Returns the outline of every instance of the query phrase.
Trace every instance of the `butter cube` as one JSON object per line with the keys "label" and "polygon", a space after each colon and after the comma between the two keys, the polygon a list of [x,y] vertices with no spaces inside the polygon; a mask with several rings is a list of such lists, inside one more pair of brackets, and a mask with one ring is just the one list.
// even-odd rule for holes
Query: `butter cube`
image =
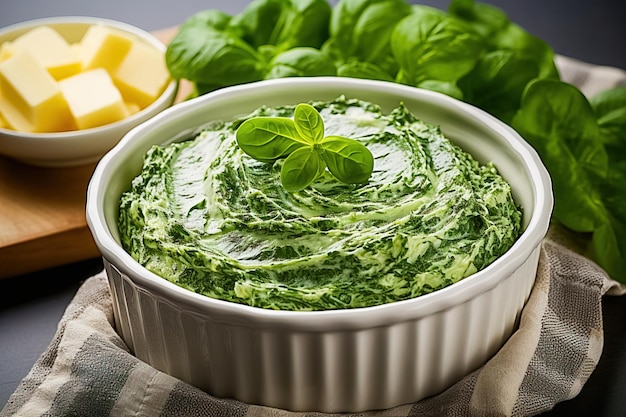
{"label": "butter cube", "polygon": [[111,73],[122,61],[130,49],[133,43],[133,39],[129,36],[117,30],[100,25],[91,25],[80,42],[80,47],[82,58],[83,69],[87,70],[100,67],[105,69]]}
{"label": "butter cube", "polygon": [[4,61],[11,57],[14,54],[13,43],[8,41],[3,43],[0,46],[0,62]]}
{"label": "butter cube", "polygon": [[101,68],[85,71],[57,82],[65,98],[78,128],[83,129],[95,127],[123,119],[128,115],[124,102],[107,71]]}
{"label": "butter cube", "polygon": [[127,112],[128,115],[132,115],[140,111],[142,109],[141,108],[138,104],[131,102],[124,102]]}
{"label": "butter cube", "polygon": [[33,58],[42,66],[47,69],[56,80],[59,80],[79,72],[82,68],[82,64],[79,57],[64,38],[55,30],[48,26],[42,26],[31,30],[15,39],[12,43],[12,49],[15,51],[24,51],[30,53]]}
{"label": "butter cube", "polygon": [[152,103],[161,93],[164,89],[170,78],[166,65],[163,53],[154,47],[150,45],[140,42],[135,42],[126,56],[120,64],[112,73],[113,80],[120,91],[125,100],[137,103],[142,108],[144,108]]}
{"label": "butter cube", "polygon": [[29,53],[21,51],[0,63],[0,111],[9,126],[16,130],[31,132],[49,132],[71,130],[74,126],[67,104],[59,87],[54,79],[47,70],[40,66]]}

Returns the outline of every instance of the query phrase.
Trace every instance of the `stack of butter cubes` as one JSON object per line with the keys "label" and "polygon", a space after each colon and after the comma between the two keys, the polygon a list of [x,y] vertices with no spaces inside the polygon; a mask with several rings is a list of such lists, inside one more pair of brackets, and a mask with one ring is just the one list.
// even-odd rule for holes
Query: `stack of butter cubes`
{"label": "stack of butter cubes", "polygon": [[51,26],[41,26],[28,31],[14,40],[0,45],[0,127],[27,132],[58,132],[92,128],[118,121],[145,108],[158,98],[171,79],[165,64],[163,52],[128,33],[103,25],[90,25],[80,42],[70,44]]}

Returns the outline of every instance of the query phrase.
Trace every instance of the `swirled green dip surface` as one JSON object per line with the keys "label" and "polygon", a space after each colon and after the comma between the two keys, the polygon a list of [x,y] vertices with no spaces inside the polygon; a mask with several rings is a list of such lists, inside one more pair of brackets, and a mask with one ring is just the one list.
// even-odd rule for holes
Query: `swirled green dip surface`
{"label": "swirled green dip surface", "polygon": [[[236,146],[235,131],[244,118],[210,125],[191,140],[152,148],[146,155],[142,172],[132,182],[131,189],[121,196],[119,228],[124,248],[143,266],[172,282],[206,296],[264,308],[288,310],[316,310],[364,307],[417,297],[452,284],[489,265],[512,245],[520,232],[521,212],[511,196],[510,187],[492,165],[481,165],[442,135],[439,128],[420,121],[402,105],[385,116],[375,104],[341,98],[330,103],[312,103],[322,115],[327,133],[357,139],[367,146],[375,157],[374,172],[366,185],[347,185],[339,182],[328,172],[301,192],[289,193],[280,184],[281,161],[263,164],[247,156]],[[292,116],[293,107],[260,108],[249,116]]]}

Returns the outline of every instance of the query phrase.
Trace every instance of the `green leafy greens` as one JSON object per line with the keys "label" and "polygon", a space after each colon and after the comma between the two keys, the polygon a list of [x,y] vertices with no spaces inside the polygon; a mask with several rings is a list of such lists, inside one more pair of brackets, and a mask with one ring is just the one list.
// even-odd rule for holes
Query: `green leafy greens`
{"label": "green leafy greens", "polygon": [[202,11],[186,20],[168,46],[165,57],[167,66],[172,76],[177,79],[188,79],[195,87],[195,96],[223,87],[265,79],[292,76],[335,75],[336,69],[332,62],[322,57],[318,49],[328,36],[328,23],[332,9],[326,0],[254,0],[242,12],[234,16],[215,10]]}
{"label": "green leafy greens", "polygon": [[272,162],[279,159],[285,158],[281,171],[281,181],[286,190],[293,192],[300,191],[308,186],[327,169],[339,180],[348,184],[359,184],[367,182],[373,171],[374,160],[370,151],[357,140],[339,136],[324,136],[324,125],[322,117],[314,107],[305,103],[301,103],[296,106],[293,119],[284,117],[255,117],[245,120],[238,128],[236,134],[237,143],[242,150],[251,157],[262,162]]}
{"label": "green leafy greens", "polygon": [[623,135],[618,142],[613,132],[623,131],[626,126],[626,121],[623,115],[626,110],[626,88],[617,89],[609,94],[603,94],[593,101],[595,108],[578,89],[571,85],[556,80],[536,80],[530,84],[524,93],[521,107],[511,124],[536,148],[554,179],[555,208],[553,217],[571,230],[591,235],[589,251],[587,255],[593,258],[612,276],[623,280],[623,260],[626,253],[626,209],[623,198],[626,193],[626,162],[624,158],[626,147]]}
{"label": "green leafy greens", "polygon": [[[577,233],[589,243],[585,253],[616,279],[626,284],[626,201],[622,198],[626,191],[626,88],[615,88],[587,98],[575,87],[563,81],[555,64],[555,53],[547,43],[527,32],[496,7],[471,0],[451,0],[447,12],[424,5],[411,5],[405,0],[340,0],[331,8],[326,0],[254,0],[237,16],[229,16],[219,11],[205,11],[188,18],[168,48],[166,61],[173,78],[190,80],[199,94],[230,85],[272,78],[300,76],[337,76],[390,81],[441,92],[481,108],[513,127],[534,146],[550,171],[556,200],[553,221]],[[297,159],[308,171],[297,183],[312,177],[316,169],[320,170],[319,153],[311,157],[299,147],[288,167]],[[325,167],[336,169],[329,156],[322,159]]]}

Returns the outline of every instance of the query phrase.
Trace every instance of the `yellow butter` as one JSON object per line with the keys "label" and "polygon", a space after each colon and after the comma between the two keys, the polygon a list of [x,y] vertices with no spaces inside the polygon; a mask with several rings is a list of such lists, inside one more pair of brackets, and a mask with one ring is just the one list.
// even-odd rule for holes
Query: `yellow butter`
{"label": "yellow butter", "polygon": [[126,108],[127,114],[130,115],[134,114],[140,111],[141,109],[141,107],[136,103],[131,102],[127,102],[125,101],[124,103]]}
{"label": "yellow butter", "polygon": [[113,28],[98,24],[90,26],[80,41],[70,44],[52,27],[44,26],[28,31],[14,40],[0,43],[0,127],[29,132],[51,132],[90,128],[114,122],[136,113],[157,99],[171,79],[165,61],[163,52],[133,36]]}
{"label": "yellow butter", "polygon": [[117,30],[100,25],[91,25],[80,42],[80,47],[83,69],[87,70],[100,67],[105,69],[111,73],[122,61],[130,49],[133,43],[133,38]]}
{"label": "yellow butter", "polygon": [[13,46],[12,42],[5,42],[0,45],[0,62],[4,61],[11,57],[14,53],[13,52]]}
{"label": "yellow butter", "polygon": [[80,58],[66,40],[55,30],[48,26],[41,26],[31,30],[15,39],[12,43],[12,48],[14,52],[19,51],[24,51],[30,53],[38,63],[48,70],[53,77],[57,80],[64,78],[77,73],[82,70],[82,64]]}
{"label": "yellow butter", "polygon": [[16,130],[31,132],[51,132],[69,130],[73,129],[74,125],[66,102],[57,83],[47,70],[40,66],[37,62],[29,53],[21,51],[0,63],[0,111],[10,127]]}
{"label": "yellow butter", "polygon": [[154,47],[141,42],[135,42],[124,59],[120,64],[112,73],[113,80],[120,91],[125,100],[135,102],[143,109],[150,104],[161,94],[169,80],[170,76],[166,65],[163,53]]}
{"label": "yellow butter", "polygon": [[58,82],[59,86],[68,104],[78,129],[90,128],[114,122],[125,118],[128,114],[122,97],[107,71],[101,68],[98,68],[82,72]]}

